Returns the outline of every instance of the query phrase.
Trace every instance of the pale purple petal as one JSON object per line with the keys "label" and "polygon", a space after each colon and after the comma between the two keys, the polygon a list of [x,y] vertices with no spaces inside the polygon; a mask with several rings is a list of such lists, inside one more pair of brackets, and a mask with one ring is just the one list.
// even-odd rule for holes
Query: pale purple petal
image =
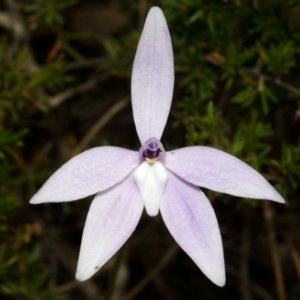
{"label": "pale purple petal", "polygon": [[121,181],[140,163],[138,152],[116,147],[108,147],[99,147],[88,150],[76,156],[70,160],[54,173],[35,195],[34,195],[29,203],[36,204],[47,202],[59,202],[76,200],[88,196],[107,189]]}
{"label": "pale purple petal", "polygon": [[135,229],[143,210],[143,202],[140,195],[133,178],[130,174],[125,180],[110,189],[100,193],[96,196],[92,203],[88,213],[83,233],[79,258],[76,274],[76,279],[80,281],[87,280],[108,261],[125,242]]}
{"label": "pale purple petal", "polygon": [[171,234],[177,242],[192,259],[207,277],[218,286],[224,286],[225,282],[225,273],[223,251],[222,242],[216,217],[213,209],[209,201],[201,190],[197,187],[180,179],[170,172],[168,181],[165,192],[162,197],[160,210],[164,221]]}
{"label": "pale purple petal", "polygon": [[148,14],[139,43],[134,62],[133,68],[131,88],[132,92],[132,103],[134,119],[138,135],[142,144],[150,138],[154,137],[160,140],[163,131],[168,117],[173,93],[174,79],[174,65],[172,47],[169,31],[165,18],[161,9],[157,7],[153,7]]}
{"label": "pale purple petal", "polygon": [[251,167],[235,157],[222,151],[213,148],[201,146],[195,146],[175,150],[167,152],[165,166],[176,174],[190,183],[216,191],[242,197],[257,199],[266,199],[284,203],[284,199],[282,197],[264,177]]}

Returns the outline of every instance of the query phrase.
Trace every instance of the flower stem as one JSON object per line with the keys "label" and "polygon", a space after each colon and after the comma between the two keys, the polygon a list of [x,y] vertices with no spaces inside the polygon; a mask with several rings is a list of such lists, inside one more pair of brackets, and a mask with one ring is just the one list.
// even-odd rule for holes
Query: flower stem
{"label": "flower stem", "polygon": [[263,201],[264,203],[264,211],[267,228],[269,238],[271,255],[276,283],[277,293],[280,300],[287,300],[287,298],[283,275],[281,264],[278,244],[276,240],[275,230],[274,226],[273,215],[274,215],[271,204],[267,201]]}
{"label": "flower stem", "polygon": [[109,281],[107,291],[105,298],[105,300],[110,300],[113,294],[116,280],[118,275],[118,272],[120,267],[126,251],[126,247],[127,243],[125,243],[118,252],[116,256],[116,260],[113,267],[111,275]]}

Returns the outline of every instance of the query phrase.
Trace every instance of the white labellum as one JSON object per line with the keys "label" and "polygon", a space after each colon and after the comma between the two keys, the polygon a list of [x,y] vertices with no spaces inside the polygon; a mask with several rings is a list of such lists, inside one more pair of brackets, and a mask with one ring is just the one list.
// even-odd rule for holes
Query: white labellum
{"label": "white labellum", "polygon": [[134,170],[133,175],[142,197],[145,205],[145,208],[149,216],[155,216],[158,214],[160,206],[160,201],[166,185],[168,178],[168,173],[165,167],[161,163],[157,161],[151,165],[146,161],[144,161]]}

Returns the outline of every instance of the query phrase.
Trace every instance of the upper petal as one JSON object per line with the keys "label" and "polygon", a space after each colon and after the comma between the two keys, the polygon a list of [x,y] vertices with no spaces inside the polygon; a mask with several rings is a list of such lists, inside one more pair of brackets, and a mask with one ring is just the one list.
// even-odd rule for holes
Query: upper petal
{"label": "upper petal", "polygon": [[139,192],[131,174],[125,180],[110,189],[100,193],[96,196],[92,203],[88,213],[83,233],[80,252],[76,274],[76,279],[80,281],[87,280],[108,261],[125,242],[135,229],[143,210],[143,203]]}
{"label": "upper petal", "polygon": [[167,152],[165,166],[182,178],[193,184],[207,188],[216,191],[242,197],[257,199],[266,199],[284,203],[284,199],[258,172],[237,158],[224,152],[213,148],[201,146],[193,146],[179,149]]}
{"label": "upper petal", "polygon": [[153,7],[148,14],[139,43],[134,62],[133,69],[131,86],[132,94],[132,103],[134,119],[139,138],[142,144],[152,136],[160,140],[163,130],[165,126],[170,109],[172,99],[174,82],[174,67],[173,54],[171,40],[167,24],[165,18],[161,9],[157,7]]}
{"label": "upper petal", "polygon": [[192,259],[207,277],[216,284],[223,287],[225,283],[225,271],[222,242],[216,217],[213,209],[209,201],[201,190],[195,186],[184,181],[170,172],[168,182],[164,193],[162,197],[160,210],[164,221],[167,227],[177,242]]}
{"label": "upper petal", "polygon": [[35,195],[31,198],[30,203],[37,204],[47,202],[59,202],[76,200],[88,196],[107,189],[124,179],[140,162],[138,152],[116,147],[98,147],[86,151],[74,157],[66,163],[52,175]]}

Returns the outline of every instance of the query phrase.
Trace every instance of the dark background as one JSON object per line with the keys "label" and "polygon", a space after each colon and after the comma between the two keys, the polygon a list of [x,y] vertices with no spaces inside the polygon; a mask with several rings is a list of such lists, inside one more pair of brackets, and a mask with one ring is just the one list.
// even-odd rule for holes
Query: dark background
{"label": "dark background", "polygon": [[[171,0],[157,1],[135,0],[88,1],[58,0],[1,0],[0,5],[0,290],[1,299],[33,300],[46,299],[168,299],[266,299],[300,299],[299,213],[300,193],[300,145],[299,141],[300,121],[300,32],[300,1],[212,0]],[[130,79],[134,55],[147,12],[154,5],[160,6],[165,14],[171,34],[175,59],[176,78],[172,108],[162,140],[166,150],[192,145],[209,145],[233,154],[249,164],[265,176],[286,199],[287,205],[238,198],[205,190],[216,212],[224,244],[227,282],[224,288],[217,287],[207,279],[193,262],[177,245],[167,230],[160,216],[151,218],[144,212],[139,225],[119,255],[115,256],[92,278],[85,282],[76,282],[74,277],[84,223],[92,197],[74,202],[31,206],[28,202],[31,197],[57,168],[77,153],[95,146],[110,145],[138,150],[140,146],[133,120],[130,99]],[[122,259],[114,288],[110,288],[116,264],[117,257]]]}

